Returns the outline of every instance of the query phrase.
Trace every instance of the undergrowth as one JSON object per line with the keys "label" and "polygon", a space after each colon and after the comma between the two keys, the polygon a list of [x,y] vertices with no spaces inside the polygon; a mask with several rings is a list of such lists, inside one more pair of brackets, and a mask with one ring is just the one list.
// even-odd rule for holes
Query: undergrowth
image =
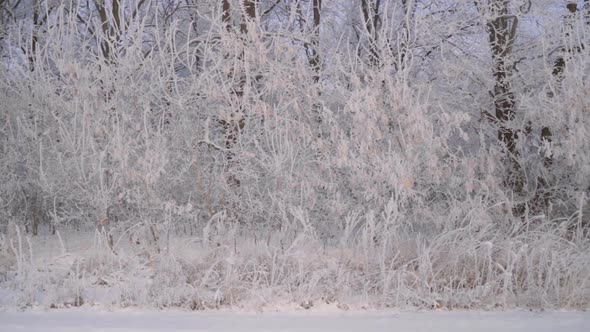
{"label": "undergrowth", "polygon": [[[238,308],[261,310],[288,307],[311,309],[319,305],[333,305],[341,309],[380,308],[502,309],[515,307],[536,308],[587,308],[590,303],[590,239],[583,229],[560,223],[513,220],[482,224],[480,220],[469,220],[460,227],[443,231],[437,228],[418,233],[403,226],[388,232],[385,220],[375,220],[373,224],[365,223],[354,232],[345,227],[341,240],[328,244],[314,233],[271,231],[261,240],[218,217],[215,232],[200,230],[206,237],[174,235],[167,249],[126,239],[111,249],[106,238],[98,232],[67,232],[66,239],[77,239],[86,245],[62,249],[56,236],[49,236],[39,245],[22,245],[31,241],[20,232],[14,232],[15,238],[2,237],[0,255],[1,271],[0,287],[10,296],[2,300],[2,306],[59,308],[86,305],[113,307],[133,306],[195,310]],[[43,254],[46,248],[55,248]]]}

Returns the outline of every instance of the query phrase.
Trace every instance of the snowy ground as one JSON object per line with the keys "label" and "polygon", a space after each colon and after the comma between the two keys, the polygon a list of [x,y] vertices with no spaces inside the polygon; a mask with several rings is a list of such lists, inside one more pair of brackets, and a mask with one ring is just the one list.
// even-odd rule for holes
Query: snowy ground
{"label": "snowy ground", "polygon": [[110,312],[83,310],[57,310],[45,312],[0,312],[0,331],[41,331],[45,332],[92,331],[116,331],[120,332],[139,331],[235,331],[243,332],[274,331],[320,331],[327,332],[360,331],[365,332],[388,331],[413,331],[460,332],[487,331],[494,332],[529,331],[540,332],[544,331],[579,332],[590,332],[590,312],[530,312],[524,311],[502,312],[402,312],[380,313],[278,313],[252,314],[219,312],[213,313],[173,312],[149,312],[127,311]]}

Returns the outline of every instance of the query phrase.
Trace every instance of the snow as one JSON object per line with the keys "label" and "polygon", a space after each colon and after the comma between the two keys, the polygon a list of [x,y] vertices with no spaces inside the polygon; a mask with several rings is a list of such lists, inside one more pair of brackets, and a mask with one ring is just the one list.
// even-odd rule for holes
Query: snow
{"label": "snow", "polygon": [[567,312],[551,311],[537,312],[523,311],[489,312],[474,311],[462,312],[458,311],[400,312],[318,312],[266,313],[259,314],[228,312],[129,311],[123,310],[112,312],[83,309],[77,310],[34,311],[20,312],[0,312],[0,331],[34,331],[52,332],[87,331],[93,332],[104,331],[128,332],[135,331],[237,331],[241,332],[276,331],[325,331],[361,331],[365,332],[388,331],[413,331],[459,332],[486,331],[494,332],[531,331],[537,332],[550,331],[585,332],[590,330],[590,312]]}

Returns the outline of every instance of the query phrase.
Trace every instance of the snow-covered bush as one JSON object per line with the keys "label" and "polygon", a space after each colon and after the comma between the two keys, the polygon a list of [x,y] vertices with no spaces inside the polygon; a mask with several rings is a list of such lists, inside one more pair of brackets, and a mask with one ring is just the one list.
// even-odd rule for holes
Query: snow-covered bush
{"label": "snow-covered bush", "polygon": [[[0,72],[0,182],[0,286],[13,294],[9,305],[58,307],[96,304],[126,306],[182,307],[195,310],[235,306],[266,308],[279,304],[311,307],[320,303],[348,307],[493,308],[511,306],[584,308],[590,304],[589,140],[588,47],[556,52],[567,44],[550,1],[453,1],[425,6],[425,1],[391,2],[357,1],[325,1],[321,10],[317,1],[225,1],[219,3],[139,2],[104,17],[94,12],[99,9],[69,2],[42,4],[44,22],[18,10],[5,25]],[[587,44],[588,27],[582,12],[567,18],[578,23],[575,42]],[[510,117],[497,116],[506,104],[504,98],[513,98]],[[503,36],[509,45],[499,52],[492,40]],[[548,24],[546,28],[534,27],[535,18]],[[505,24],[504,34],[489,29]],[[567,65],[559,67],[558,52]],[[498,15],[502,9],[515,15]]]}

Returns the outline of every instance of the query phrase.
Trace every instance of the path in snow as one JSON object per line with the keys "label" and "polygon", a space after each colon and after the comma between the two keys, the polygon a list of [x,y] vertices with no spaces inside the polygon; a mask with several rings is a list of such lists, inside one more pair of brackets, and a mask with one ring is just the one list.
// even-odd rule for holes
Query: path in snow
{"label": "path in snow", "polygon": [[349,331],[366,332],[388,331],[429,332],[470,332],[479,331],[502,332],[522,331],[531,332],[590,332],[590,312],[544,312],[538,313],[522,311],[504,312],[416,312],[320,314],[310,313],[251,314],[233,313],[148,312],[125,311],[113,312],[101,312],[88,310],[69,310],[42,312],[0,312],[0,331],[55,332],[86,331],[92,332],[105,331],[130,332],[143,331],[203,331],[268,332],[272,331],[341,332]]}

